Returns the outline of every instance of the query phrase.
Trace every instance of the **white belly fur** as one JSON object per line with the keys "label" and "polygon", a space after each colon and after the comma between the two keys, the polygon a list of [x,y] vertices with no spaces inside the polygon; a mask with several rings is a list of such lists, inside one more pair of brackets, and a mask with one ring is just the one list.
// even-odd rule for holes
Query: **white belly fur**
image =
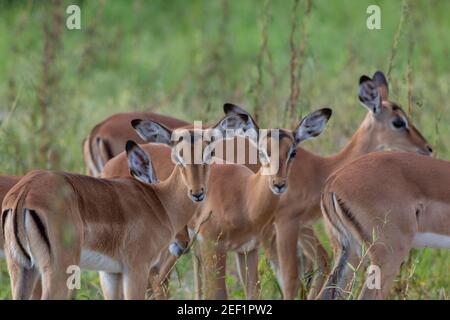
{"label": "white belly fur", "polygon": [[413,247],[416,248],[423,248],[427,247],[434,248],[439,248],[450,249],[450,236],[443,235],[432,233],[427,232],[425,233],[417,233],[413,241]]}
{"label": "white belly fur", "polygon": [[83,249],[81,253],[80,265],[81,269],[96,271],[104,271],[114,273],[119,273],[123,271],[122,264],[119,262],[107,256],[97,252]]}

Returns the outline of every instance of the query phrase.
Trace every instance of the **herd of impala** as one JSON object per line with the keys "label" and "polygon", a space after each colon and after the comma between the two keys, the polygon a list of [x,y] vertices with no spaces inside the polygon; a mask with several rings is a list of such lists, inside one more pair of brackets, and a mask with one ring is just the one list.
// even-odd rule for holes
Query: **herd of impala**
{"label": "herd of impala", "polygon": [[[346,146],[335,156],[322,157],[299,147],[300,143],[317,136],[323,131],[332,111],[326,108],[315,111],[301,120],[296,128],[263,131],[248,112],[233,104],[224,104],[225,116],[212,126],[197,127],[178,119],[153,113],[132,112],[113,115],[94,127],[83,143],[83,153],[88,175],[39,170],[32,171],[22,177],[0,176],[1,223],[0,258],[6,258],[14,299],[65,299],[71,297],[72,291],[67,284],[68,268],[74,265],[86,270],[98,270],[103,294],[106,299],[142,299],[149,296],[158,299],[169,298],[168,282],[177,258],[193,247],[193,264],[197,298],[227,299],[226,262],[228,252],[234,252],[239,276],[248,299],[259,299],[258,260],[260,247],[264,247],[278,280],[284,299],[295,299],[303,275],[310,275],[308,299],[345,299],[352,287],[352,272],[357,266],[370,264],[379,267],[379,286],[363,285],[360,299],[387,299],[392,283],[412,248],[427,247],[450,248],[450,163],[430,157],[432,149],[398,104],[389,100],[388,82],[379,70],[372,77],[362,76],[359,82],[359,100],[369,112]],[[334,264],[331,270],[328,255],[312,227],[322,217],[334,252]],[[244,161],[238,162],[239,146],[245,151]],[[232,161],[218,161],[231,154]],[[258,156],[250,162],[252,151]]]}

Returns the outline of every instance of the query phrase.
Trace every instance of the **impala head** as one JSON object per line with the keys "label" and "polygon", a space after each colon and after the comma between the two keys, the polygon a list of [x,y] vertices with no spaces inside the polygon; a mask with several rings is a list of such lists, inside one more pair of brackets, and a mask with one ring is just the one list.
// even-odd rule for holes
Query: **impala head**
{"label": "impala head", "polygon": [[[296,150],[300,143],[304,141],[318,136],[324,129],[332,113],[331,109],[324,108],[311,113],[302,119],[297,127],[293,131],[284,129],[261,130],[254,142],[258,144],[259,159],[262,167],[262,174],[267,176],[269,183],[269,187],[274,194],[279,195],[285,192],[288,186],[288,178],[291,166],[296,156]],[[224,108],[225,114],[247,114],[247,112],[241,108],[231,104],[226,104]],[[255,123],[255,130],[259,129]]]}
{"label": "impala head", "polygon": [[399,105],[392,101],[388,100],[389,90],[387,80],[382,72],[378,71],[374,74],[372,79],[364,75],[360,78],[359,85],[359,99],[363,106],[371,112],[367,115],[366,120],[371,131],[374,149],[390,148],[408,152],[413,152],[425,155],[432,155],[432,149],[426,140],[410,121],[405,113]]}
{"label": "impala head", "polygon": [[182,180],[187,188],[189,198],[194,202],[201,202],[206,198],[207,187],[210,171],[210,165],[213,155],[213,149],[212,145],[215,140],[210,138],[212,135],[208,132],[218,130],[223,136],[228,129],[236,129],[244,128],[249,119],[246,116],[233,114],[224,117],[215,125],[207,129],[196,128],[192,129],[179,129],[171,130],[163,125],[151,120],[144,120],[136,119],[131,122],[132,125],[142,139],[147,142],[167,144],[172,150],[172,160],[175,164],[180,172]]}

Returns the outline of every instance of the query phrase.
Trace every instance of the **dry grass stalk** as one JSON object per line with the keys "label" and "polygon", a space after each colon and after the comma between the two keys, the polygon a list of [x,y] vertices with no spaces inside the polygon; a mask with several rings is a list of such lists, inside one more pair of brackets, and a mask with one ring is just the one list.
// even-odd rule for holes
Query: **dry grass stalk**
{"label": "dry grass stalk", "polygon": [[260,97],[262,93],[263,81],[263,70],[264,58],[267,54],[268,36],[267,30],[268,26],[269,15],[270,7],[270,0],[266,0],[264,3],[263,12],[261,34],[261,43],[257,58],[257,76],[256,83],[254,89],[254,103],[255,107],[254,112],[255,119],[258,123],[260,121],[261,103]]}
{"label": "dry grass stalk", "polygon": [[41,120],[41,125],[39,131],[40,142],[39,147],[38,163],[46,163],[50,148],[50,144],[49,123],[48,119],[49,109],[52,105],[54,100],[57,95],[58,85],[60,79],[55,62],[57,55],[60,50],[62,45],[62,41],[61,37],[64,24],[62,2],[61,0],[52,0],[50,8],[51,12],[51,18],[44,21],[44,48],[42,64],[42,81],[38,89],[38,96],[39,116]]}
{"label": "dry grass stalk", "polygon": [[391,81],[391,73],[394,66],[394,62],[396,55],[401,35],[402,35],[403,27],[408,18],[409,3],[407,0],[403,0],[402,7],[402,12],[400,18],[399,24],[398,26],[395,34],[393,43],[391,53],[387,70],[387,74],[388,81]]}
{"label": "dry grass stalk", "polygon": [[295,38],[297,27],[297,16],[299,0],[294,0],[292,21],[291,24],[291,31],[289,41],[291,55],[290,60],[290,95],[287,110],[285,110],[285,119],[284,124],[286,124],[288,118],[291,119],[290,125],[295,125],[298,117],[297,110],[296,112],[299,97],[301,92],[301,80],[305,57],[305,51],[308,29],[308,20],[311,10],[311,0],[305,0],[305,10],[301,26],[300,44],[297,46]]}

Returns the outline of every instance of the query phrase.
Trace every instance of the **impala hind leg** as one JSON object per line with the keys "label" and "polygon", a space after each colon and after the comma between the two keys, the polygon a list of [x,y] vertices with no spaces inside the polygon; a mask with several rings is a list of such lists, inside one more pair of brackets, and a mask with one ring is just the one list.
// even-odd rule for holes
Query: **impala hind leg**
{"label": "impala hind leg", "polygon": [[42,284],[40,278],[36,281],[35,285],[31,298],[31,300],[40,300],[42,295]]}
{"label": "impala hind leg", "polygon": [[[81,249],[81,243],[80,238],[75,230],[71,229],[74,224],[67,224],[63,232],[56,231],[52,234],[48,234],[43,220],[38,213],[32,210],[25,209],[25,228],[27,237],[27,241],[33,260],[41,275],[42,293],[41,299],[69,299],[73,290],[69,280],[73,275],[68,267],[79,266]],[[72,236],[69,242],[67,239],[67,233]],[[59,243],[63,245],[55,246],[51,243]]]}
{"label": "impala hind leg", "polygon": [[36,267],[32,267],[28,268],[21,265],[17,262],[8,254],[9,250],[6,251],[7,257],[7,264],[10,277],[11,288],[12,296],[14,300],[27,300],[32,298],[33,291],[37,282],[39,278],[39,273]]}
{"label": "impala hind leg", "polygon": [[345,296],[348,292],[349,283],[352,275],[350,265],[355,268],[358,266],[361,261],[357,249],[347,241],[342,244],[334,246],[334,266],[326,282],[318,296],[319,299],[326,300],[337,299]]}
{"label": "impala hind leg", "polygon": [[118,300],[123,299],[122,284],[122,273],[113,273],[101,271],[99,273],[100,282],[103,294],[105,300]]}
{"label": "impala hind leg", "polygon": [[306,256],[306,260],[308,264],[307,269],[312,267],[311,262],[315,261],[317,265],[317,269],[313,271],[313,277],[308,295],[308,299],[314,299],[318,294],[324,283],[329,272],[328,254],[316,236],[312,227],[302,227],[299,233],[299,239],[300,245],[303,251]]}
{"label": "impala hind leg", "polygon": [[276,236],[278,257],[280,268],[280,273],[282,282],[281,284],[283,292],[283,298],[286,300],[291,300],[295,298],[297,293],[300,281],[299,278],[299,261],[297,255],[297,243],[299,227],[299,223],[294,219],[290,219],[282,222],[276,222]]}
{"label": "impala hind leg", "polygon": [[[411,245],[412,239],[401,239],[394,244],[391,244],[393,242],[380,241],[370,249],[368,253],[369,255],[371,266],[375,267],[370,275],[368,274],[364,283],[363,288],[360,294],[359,299],[367,300],[382,299],[388,298],[393,282],[400,271],[401,265],[406,259],[411,249]],[[375,278],[379,276],[379,280]],[[378,275],[376,270],[379,270]],[[388,245],[385,243],[391,243]]]}
{"label": "impala hind leg", "polygon": [[236,260],[240,278],[241,282],[245,289],[247,299],[255,299],[259,298],[260,292],[260,284],[258,278],[258,248],[244,253],[236,253]]}

